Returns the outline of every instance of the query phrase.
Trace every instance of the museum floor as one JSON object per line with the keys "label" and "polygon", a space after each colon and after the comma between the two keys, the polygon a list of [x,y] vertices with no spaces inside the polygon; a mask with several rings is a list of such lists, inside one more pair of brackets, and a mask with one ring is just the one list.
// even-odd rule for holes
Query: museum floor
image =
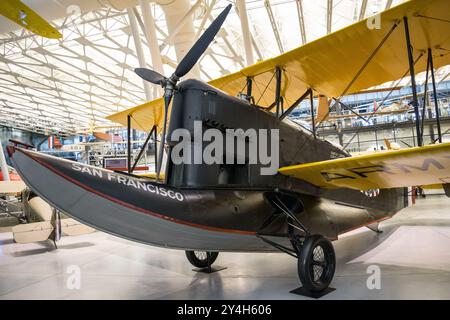
{"label": "museum floor", "polygon": [[[282,253],[261,254],[239,253],[221,253],[215,265],[226,266],[225,270],[210,275],[192,272],[191,267],[182,251],[168,250],[138,244],[99,232],[75,237],[63,237],[56,251],[50,241],[36,244],[17,244],[13,242],[11,232],[0,233],[0,299],[248,299],[309,299],[288,292],[299,286],[295,259]],[[382,234],[377,234],[365,228],[359,229],[343,236],[334,243],[338,261],[335,277],[331,285],[337,289],[321,299],[450,299],[450,199],[440,196],[429,196],[425,199],[420,199],[416,205],[403,210],[392,219],[381,223]],[[367,271],[370,265],[377,265],[381,269],[380,289],[368,290],[367,283],[369,275]],[[73,265],[78,266],[81,271],[80,289],[69,289],[67,285],[73,273],[68,273]]]}

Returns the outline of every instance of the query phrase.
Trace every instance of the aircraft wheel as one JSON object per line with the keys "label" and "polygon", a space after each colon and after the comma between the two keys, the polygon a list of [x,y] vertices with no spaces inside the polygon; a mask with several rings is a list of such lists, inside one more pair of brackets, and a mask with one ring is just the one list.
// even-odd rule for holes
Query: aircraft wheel
{"label": "aircraft wheel", "polygon": [[198,268],[204,268],[208,267],[208,263],[209,261],[209,266],[211,266],[217,258],[219,253],[219,252],[197,251],[185,251],[186,256],[189,262],[194,266]]}
{"label": "aircraft wheel", "polygon": [[334,275],[336,262],[334,248],[330,241],[321,235],[313,235],[307,237],[303,243],[298,258],[298,272],[301,283],[306,290],[313,291],[321,291],[327,288],[331,282]]}

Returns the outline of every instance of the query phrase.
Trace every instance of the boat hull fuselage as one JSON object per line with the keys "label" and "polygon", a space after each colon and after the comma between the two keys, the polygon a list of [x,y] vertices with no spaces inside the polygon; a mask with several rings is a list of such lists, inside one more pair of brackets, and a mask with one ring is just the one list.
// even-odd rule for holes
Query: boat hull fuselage
{"label": "boat hull fuselage", "polygon": [[272,251],[273,249],[256,236],[258,228],[272,209],[264,199],[263,192],[254,190],[235,191],[229,190],[183,190],[170,187],[165,185],[99,168],[61,159],[22,149],[14,149],[13,161],[20,174],[31,188],[52,205],[62,210],[70,216],[97,229],[134,241],[164,247],[183,249],[196,249],[230,251]]}

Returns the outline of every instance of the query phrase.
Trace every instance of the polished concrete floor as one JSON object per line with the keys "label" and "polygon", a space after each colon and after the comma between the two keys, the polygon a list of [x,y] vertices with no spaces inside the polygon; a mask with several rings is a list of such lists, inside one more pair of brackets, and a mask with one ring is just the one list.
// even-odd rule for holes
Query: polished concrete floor
{"label": "polished concrete floor", "polygon": [[[215,265],[228,267],[222,271],[208,275],[193,272],[182,251],[170,250],[141,245],[99,232],[75,237],[64,237],[59,243],[59,248],[54,250],[51,241],[26,245],[13,243],[11,232],[0,233],[0,299],[309,299],[288,292],[299,286],[295,259],[282,253],[259,254],[243,253],[221,253]],[[335,277],[331,285],[337,289],[321,299],[450,299],[450,199],[440,196],[429,196],[412,207],[406,208],[393,218],[381,224],[382,234],[377,234],[367,229],[362,228],[342,236],[334,243],[338,260]],[[368,281],[371,286],[379,283],[379,288],[368,289]],[[76,279],[80,280],[78,290]]]}

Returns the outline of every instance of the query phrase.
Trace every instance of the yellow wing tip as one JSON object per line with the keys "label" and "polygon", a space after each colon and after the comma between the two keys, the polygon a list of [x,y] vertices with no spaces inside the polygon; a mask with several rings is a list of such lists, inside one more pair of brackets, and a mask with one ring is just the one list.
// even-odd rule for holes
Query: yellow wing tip
{"label": "yellow wing tip", "polygon": [[46,38],[57,39],[58,39],[62,38],[62,34],[58,31],[55,28],[55,31],[50,34],[45,35]]}
{"label": "yellow wing tip", "polygon": [[43,18],[37,13],[25,4],[18,0],[12,0],[8,1],[0,2],[0,15],[1,15],[27,30],[31,31],[33,33],[46,38],[54,39],[58,39],[62,38],[62,34],[47,21]]}

